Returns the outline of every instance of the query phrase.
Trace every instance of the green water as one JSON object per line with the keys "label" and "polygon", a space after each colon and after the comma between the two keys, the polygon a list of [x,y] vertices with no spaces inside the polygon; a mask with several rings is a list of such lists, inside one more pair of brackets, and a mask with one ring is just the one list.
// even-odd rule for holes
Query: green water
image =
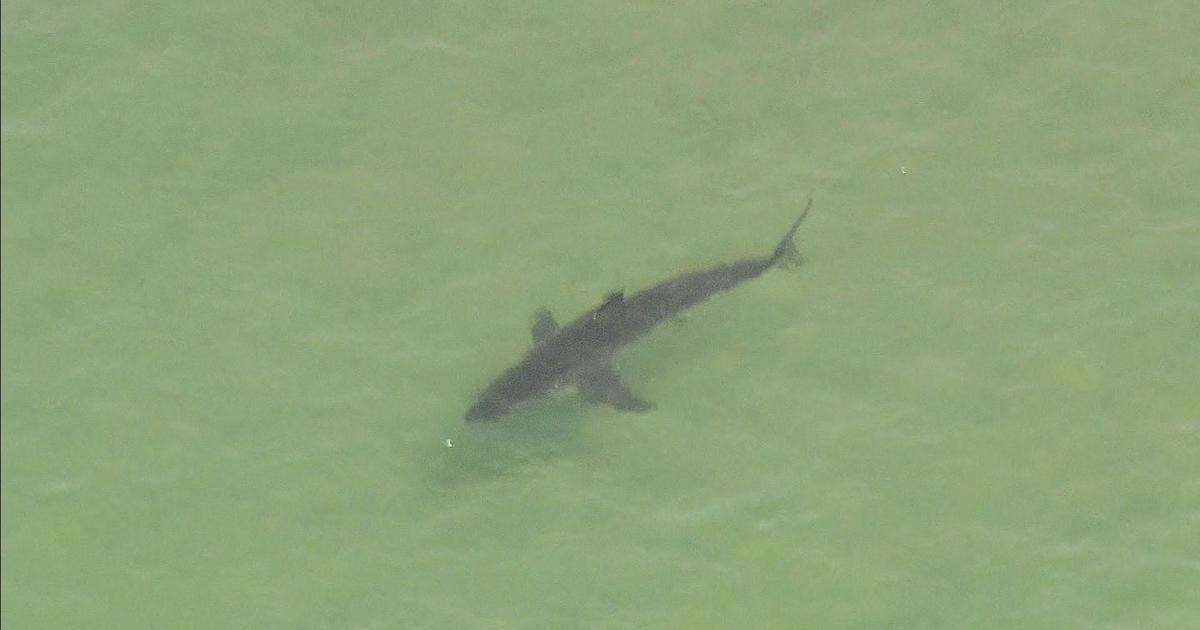
{"label": "green water", "polygon": [[[727,3],[521,3],[212,3],[171,9],[137,2],[3,2],[3,626],[11,628],[1200,628],[1200,131],[1200,12],[1191,2],[820,3],[754,10]],[[810,193],[817,202],[798,239],[806,266],[773,272],[666,325],[618,359],[624,379],[657,410],[628,416],[561,396],[493,426],[463,425],[472,396],[526,348],[531,313],[545,304],[565,321],[616,288],[639,289],[683,270],[769,251]]]}

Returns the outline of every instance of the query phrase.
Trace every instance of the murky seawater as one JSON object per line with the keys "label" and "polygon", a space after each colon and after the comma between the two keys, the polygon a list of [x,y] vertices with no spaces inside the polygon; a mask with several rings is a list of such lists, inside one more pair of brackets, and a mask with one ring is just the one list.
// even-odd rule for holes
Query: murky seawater
{"label": "murky seawater", "polygon": [[[722,5],[547,7],[206,7],[149,11],[126,5],[5,4],[3,50],[3,616],[12,628],[484,628],[609,627],[1186,628],[1200,624],[1200,401],[1194,325],[1200,316],[1196,54],[1190,4],[1147,5],[741,9]],[[772,272],[665,325],[618,358],[623,379],[658,408],[641,416],[588,407],[567,392],[495,425],[466,426],[461,419],[474,394],[527,347],[531,314],[544,305],[566,322],[614,289],[638,290],[687,269],[768,252],[810,193],[817,202],[798,239],[805,266]]]}

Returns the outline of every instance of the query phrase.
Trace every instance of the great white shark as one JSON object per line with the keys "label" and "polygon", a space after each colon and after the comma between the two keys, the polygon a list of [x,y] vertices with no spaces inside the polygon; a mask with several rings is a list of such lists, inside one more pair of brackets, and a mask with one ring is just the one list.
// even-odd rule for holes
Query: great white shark
{"label": "great white shark", "polygon": [[559,326],[550,312],[544,308],[536,314],[532,330],[533,345],[517,363],[506,370],[485,389],[465,416],[467,422],[495,420],[509,412],[513,405],[543,397],[561,384],[573,382],[582,398],[592,403],[609,405],[619,410],[641,412],[653,408],[653,404],[636,396],[621,382],[612,365],[612,359],[622,348],[648,333],[660,322],[676,316],[719,292],[727,291],[781,263],[799,261],[792,238],[812,207],[812,198],[769,256],[736,261],[678,275],[628,297],[621,290],[609,293],[600,305],[584,313],[566,326]]}

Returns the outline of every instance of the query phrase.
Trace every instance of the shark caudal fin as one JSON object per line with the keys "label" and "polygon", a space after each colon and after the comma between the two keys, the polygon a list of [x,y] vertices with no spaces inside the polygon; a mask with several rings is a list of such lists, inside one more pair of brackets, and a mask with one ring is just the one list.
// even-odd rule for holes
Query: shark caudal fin
{"label": "shark caudal fin", "polygon": [[775,249],[769,260],[769,266],[780,264],[799,264],[800,258],[795,247],[793,239],[798,228],[808,214],[814,200],[810,196],[802,213],[799,217],[793,224]]}

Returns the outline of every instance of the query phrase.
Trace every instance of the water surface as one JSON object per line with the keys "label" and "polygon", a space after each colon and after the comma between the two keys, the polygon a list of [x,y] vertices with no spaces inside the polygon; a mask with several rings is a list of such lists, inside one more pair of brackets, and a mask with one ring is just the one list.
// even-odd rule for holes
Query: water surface
{"label": "water surface", "polygon": [[[763,10],[706,3],[654,8],[635,3],[416,6],[209,3],[189,10],[109,3],[3,5],[3,617],[12,628],[795,628],[1187,628],[1200,626],[1200,362],[1195,340],[1200,314],[1196,9],[1186,2],[798,6]],[[810,193],[817,202],[798,239],[806,266],[770,273],[662,328],[618,359],[624,378],[658,409],[640,416],[587,407],[567,394],[493,426],[461,423],[473,395],[526,348],[531,313],[545,305],[566,321],[614,289],[637,290],[686,269],[768,252]]]}

